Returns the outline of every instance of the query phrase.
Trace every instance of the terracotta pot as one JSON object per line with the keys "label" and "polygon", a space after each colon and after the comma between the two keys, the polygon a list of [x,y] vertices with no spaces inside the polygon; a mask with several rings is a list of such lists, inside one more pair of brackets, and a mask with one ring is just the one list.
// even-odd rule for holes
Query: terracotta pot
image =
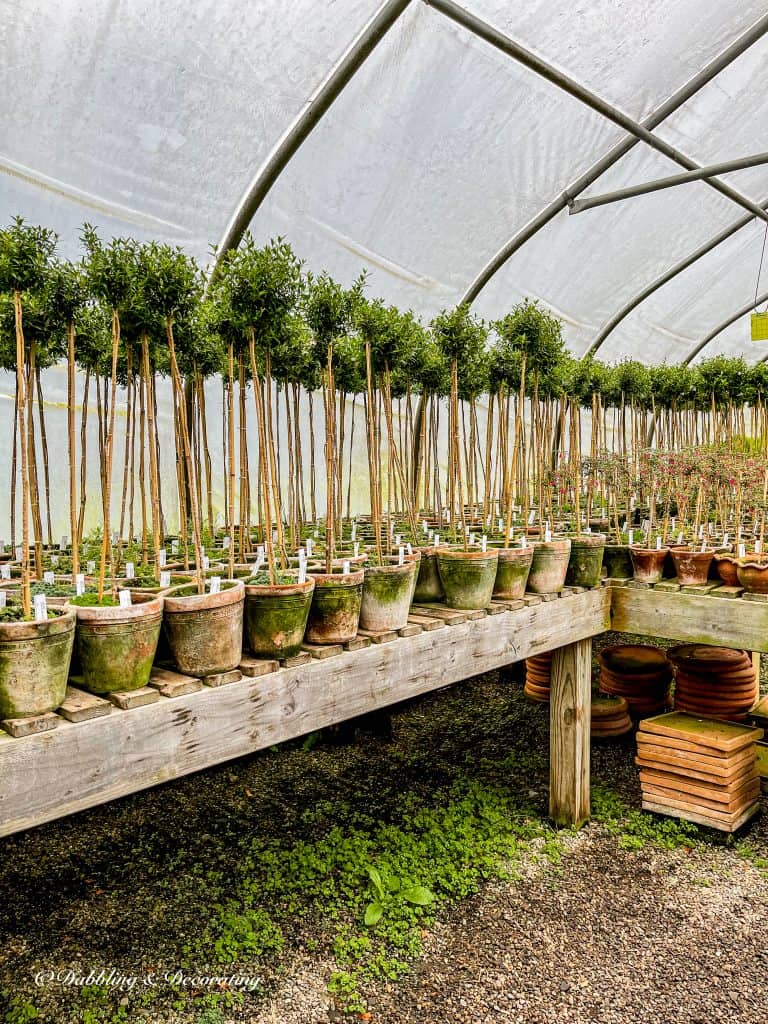
{"label": "terracotta pot", "polygon": [[737,571],[738,567],[737,560],[735,556],[729,553],[716,553],[714,555],[714,563],[718,577],[728,586],[736,586],[739,584]]}
{"label": "terracotta pot", "polygon": [[373,631],[397,630],[407,626],[408,616],[416,585],[420,558],[420,554],[407,555],[403,565],[398,565],[397,558],[387,559],[388,564],[377,566],[367,566],[364,570],[364,580],[359,624],[362,629]]}
{"label": "terracotta pot", "polygon": [[174,587],[164,593],[163,627],[174,661],[181,672],[199,677],[234,670],[239,664],[242,656],[243,616],[245,590],[242,581],[224,580],[219,593],[189,594],[190,586]]}
{"label": "terracotta pot", "polygon": [[338,572],[329,574],[323,573],[312,573],[315,583],[306,632],[307,641],[319,644],[335,644],[348,642],[356,637],[359,623],[364,576],[362,569],[345,574]]}
{"label": "terracotta pot", "polygon": [[52,711],[62,703],[65,697],[73,646],[76,620],[73,611],[66,609],[43,622],[0,622],[0,719],[34,716]]}
{"label": "terracotta pot", "polygon": [[533,544],[534,550],[532,564],[527,583],[528,588],[531,592],[539,594],[560,592],[564,586],[571,552],[571,540],[567,538],[549,541],[538,541]]}
{"label": "terracotta pot", "polygon": [[566,580],[567,585],[593,588],[600,584],[602,572],[603,554],[606,538],[604,534],[583,534],[571,539],[571,550],[567,569]]}
{"label": "terracotta pot", "polygon": [[633,567],[628,544],[606,544],[603,550],[603,564],[606,570],[606,576],[613,578],[630,578],[633,574]]}
{"label": "terracotta pot", "polygon": [[458,609],[480,609],[488,607],[492,597],[498,564],[498,551],[491,550],[484,552],[480,550],[464,551],[441,546],[437,550],[438,567],[445,594],[445,602],[448,607]]}
{"label": "terracotta pot", "polygon": [[244,625],[246,643],[252,652],[258,656],[282,659],[296,655],[301,648],[304,637],[315,584],[314,580],[310,575],[305,582],[271,585],[245,584]]}
{"label": "terracotta pot", "polygon": [[658,583],[662,578],[664,565],[669,549],[665,547],[659,548],[645,548],[639,545],[631,545],[630,550],[634,573],[634,578],[639,581],[647,583]]}
{"label": "terracotta pot", "polygon": [[670,553],[674,564],[678,582],[682,585],[692,585],[706,583],[714,554],[713,550],[700,551],[690,548],[672,547]]}
{"label": "terracotta pot", "polygon": [[413,599],[415,603],[438,602],[444,600],[444,593],[437,562],[436,548],[432,546],[424,546],[416,549],[421,555],[419,563],[417,578]]}
{"label": "terracotta pot", "polygon": [[748,593],[768,593],[768,561],[758,561],[762,556],[755,555],[753,560],[740,560],[737,564],[737,574],[738,582]]}
{"label": "terracotta pot", "polygon": [[155,658],[162,621],[163,596],[133,592],[131,605],[111,607],[68,605],[76,614],[77,623],[75,636],[76,652],[84,688],[96,693],[138,689],[147,685]]}
{"label": "terracotta pot", "polygon": [[533,557],[533,547],[529,545],[525,548],[517,547],[498,549],[498,564],[493,589],[493,596],[508,600],[514,600],[522,598],[525,592]]}

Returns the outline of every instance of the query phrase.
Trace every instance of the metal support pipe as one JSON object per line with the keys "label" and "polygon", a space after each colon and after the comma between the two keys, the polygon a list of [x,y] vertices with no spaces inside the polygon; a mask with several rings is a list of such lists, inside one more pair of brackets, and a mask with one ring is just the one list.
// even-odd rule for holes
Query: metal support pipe
{"label": "metal support pipe", "polygon": [[764,302],[768,302],[768,291],[742,307],[734,314],[730,316],[710,332],[688,355],[683,361],[684,366],[690,364],[712,340],[733,323],[741,317],[748,313],[759,305]]}
{"label": "metal support pipe", "polygon": [[[568,201],[581,193],[612,167],[640,142],[635,136],[631,135],[614,146],[533,218],[507,242],[503,245],[481,270],[465,291],[462,302],[472,303],[487,284],[518,250],[556,217],[567,206]],[[655,128],[696,94],[706,85],[768,32],[768,13],[756,22],[643,120],[642,125],[649,130]]]}
{"label": "metal support pipe", "polygon": [[309,98],[262,163],[234,210],[216,250],[212,274],[227,251],[237,246],[256,212],[286,165],[357,71],[409,5],[412,0],[385,0],[352,42]]}
{"label": "metal support pipe", "polygon": [[768,163],[768,152],[701,167],[691,171],[661,178],[594,196],[568,201],[569,214],[577,214],[587,210],[688,183]]}
{"label": "metal support pipe", "polygon": [[[422,1],[549,82],[656,150],[688,170],[698,170],[697,163],[621,111],[615,106],[565,74],[487,22],[472,14],[451,0],[424,0]],[[707,184],[737,204],[768,223],[768,213],[750,199],[716,178],[707,179]]]}
{"label": "metal support pipe", "polygon": [[[620,323],[644,301],[662,287],[752,222],[752,216],[746,216],[734,222],[674,265],[646,286],[623,306],[606,324],[586,352],[585,356],[593,355]],[[768,199],[761,204],[764,209],[768,209]]]}

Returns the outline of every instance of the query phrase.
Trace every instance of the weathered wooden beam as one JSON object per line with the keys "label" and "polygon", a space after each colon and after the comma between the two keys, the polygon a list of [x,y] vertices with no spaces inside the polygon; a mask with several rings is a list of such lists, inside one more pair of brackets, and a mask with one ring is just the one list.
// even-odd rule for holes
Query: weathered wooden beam
{"label": "weathered wooden beam", "polygon": [[552,659],[550,709],[550,817],[558,824],[579,826],[589,819],[590,809],[591,638],[587,638],[557,649]]}
{"label": "weathered wooden beam", "polygon": [[617,631],[689,642],[742,648],[748,651],[768,652],[768,604],[737,599],[726,601],[716,599],[713,595],[704,596],[687,593],[666,593],[657,589],[646,590],[623,587],[612,589],[611,628]]}
{"label": "weathered wooden beam", "polygon": [[536,606],[372,646],[324,661],[308,658],[307,664],[170,699],[161,696],[155,703],[78,724],[56,718],[60,727],[47,734],[0,743],[0,835],[6,835],[270,746],[528,657],[602,632],[609,627],[610,591],[601,588],[562,601]]}

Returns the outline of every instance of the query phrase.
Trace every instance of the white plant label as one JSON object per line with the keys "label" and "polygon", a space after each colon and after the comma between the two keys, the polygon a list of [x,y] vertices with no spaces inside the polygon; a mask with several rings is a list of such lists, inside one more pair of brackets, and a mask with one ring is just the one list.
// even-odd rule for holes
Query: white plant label
{"label": "white plant label", "polygon": [[725,534],[724,532],[722,544],[723,546],[727,546],[729,541],[729,534],[726,532]]}
{"label": "white plant label", "polygon": [[158,550],[157,558],[158,564],[161,567],[165,566],[167,562],[167,556],[165,547]]}
{"label": "white plant label", "polygon": [[222,544],[223,550],[229,550],[231,547],[231,536],[227,535],[223,537]]}
{"label": "white plant label", "polygon": [[438,546],[440,542],[440,535],[436,532],[434,535],[434,546]]}
{"label": "white plant label", "polygon": [[656,540],[656,548],[657,550],[661,550],[662,544],[662,537],[657,535]]}
{"label": "white plant label", "polygon": [[217,576],[210,577],[210,585],[209,592],[212,594],[216,594],[221,592],[221,577]]}
{"label": "white plant label", "polygon": [[272,532],[272,540],[273,544],[277,543],[278,541],[278,533],[277,529],[273,529]]}
{"label": "white plant label", "polygon": [[738,557],[742,559],[746,556],[746,548],[744,542],[738,544]]}
{"label": "white plant label", "polygon": [[210,559],[208,555],[203,555],[202,559],[202,563],[203,569],[206,572],[210,569]]}
{"label": "white plant label", "polygon": [[585,529],[585,533],[587,534],[591,534],[591,527],[589,526],[588,525]]}
{"label": "white plant label", "polygon": [[527,547],[527,543],[525,535],[521,535],[520,542],[520,546],[523,550]]}
{"label": "white plant label", "polygon": [[300,562],[298,572],[298,583],[301,584],[305,583],[307,575],[305,562]]}
{"label": "white plant label", "polygon": [[395,546],[400,546],[402,543],[402,535],[398,534],[395,537]]}
{"label": "white plant label", "polygon": [[356,522],[353,522],[351,526],[351,539],[353,542],[356,540],[357,526]]}
{"label": "white plant label", "polygon": [[54,568],[58,566],[59,562],[59,556],[57,555],[51,555],[51,564]]}
{"label": "white plant label", "polygon": [[487,553],[487,535],[483,534],[481,538],[481,544],[483,553]]}
{"label": "white plant label", "polygon": [[34,596],[34,615],[35,621],[46,621],[48,617],[47,606],[47,599],[45,594],[38,594]]}
{"label": "white plant label", "polygon": [[68,539],[67,535],[62,535],[60,539],[60,550],[62,551],[66,550],[68,543]]}
{"label": "white plant label", "polygon": [[91,575],[95,572],[95,561],[92,560],[88,561],[86,566],[88,574]]}
{"label": "white plant label", "polygon": [[132,596],[130,590],[123,589],[118,592],[119,603],[120,607],[127,607],[131,606],[132,602]]}
{"label": "white plant label", "polygon": [[311,558],[313,551],[313,542],[311,538],[307,538],[306,545],[307,556]]}
{"label": "white plant label", "polygon": [[702,523],[699,527],[698,536],[699,540],[703,537],[704,533],[704,527]]}
{"label": "white plant label", "polygon": [[261,569],[263,565],[264,561],[264,557],[263,553],[258,553],[257,556],[254,567],[254,573],[258,573]]}
{"label": "white plant label", "polygon": [[671,517],[671,530],[674,531],[676,527],[676,517]]}
{"label": "white plant label", "polygon": [[112,535],[112,543],[113,545],[117,545],[119,541],[119,535],[117,531],[114,531]]}
{"label": "white plant label", "polygon": [[703,540],[701,545],[701,549],[700,549],[702,553],[706,551],[706,542],[707,541]]}
{"label": "white plant label", "polygon": [[316,528],[315,527],[313,535],[316,540],[319,536],[319,530]]}
{"label": "white plant label", "polygon": [[[262,545],[257,545],[257,556],[259,556],[263,559],[265,556],[265,547]],[[311,541],[307,541],[307,550],[311,555]]]}
{"label": "white plant label", "polygon": [[23,549],[21,546],[17,546],[15,550],[15,555],[16,561],[22,562],[23,557]]}
{"label": "white plant label", "polygon": [[43,580],[46,585],[53,585],[55,582],[55,575],[53,571],[45,571],[43,575]]}
{"label": "white plant label", "polygon": [[425,534],[429,532],[429,529],[428,524],[426,520],[423,520],[422,527],[422,529]]}
{"label": "white plant label", "polygon": [[171,551],[174,555],[178,553],[179,549],[179,543],[177,540],[173,540],[171,544]]}
{"label": "white plant label", "polygon": [[127,579],[135,579],[135,568],[133,562],[127,562],[125,568],[125,575]]}
{"label": "white plant label", "polygon": [[359,557],[359,542],[355,540],[353,548],[354,552],[354,557],[357,558]]}
{"label": "white plant label", "polygon": [[170,586],[171,582],[171,575],[169,571],[162,571],[160,574],[160,579],[159,583],[162,588],[166,588]]}
{"label": "white plant label", "polygon": [[411,556],[413,555],[413,551],[412,546],[410,542],[408,542],[406,546],[408,555]]}
{"label": "white plant label", "polygon": [[628,533],[628,542],[631,546],[634,542],[634,530],[630,529]]}
{"label": "white plant label", "polygon": [[401,544],[398,548],[398,565],[404,565],[404,558],[405,552],[404,548]]}
{"label": "white plant label", "polygon": [[545,542],[551,542],[552,538],[551,530],[549,525],[545,526],[545,531],[544,538]]}
{"label": "white plant label", "polygon": [[5,554],[5,542],[4,540],[0,540],[0,554]]}
{"label": "white plant label", "polygon": [[0,608],[5,608],[7,600],[7,596],[5,591],[0,590]]}
{"label": "white plant label", "polygon": [[350,574],[350,560],[344,560],[343,562],[342,571],[344,575]]}
{"label": "white plant label", "polygon": [[85,593],[85,579],[84,574],[78,573],[75,578],[75,582],[76,596],[79,596]]}
{"label": "white plant label", "polygon": [[11,570],[9,565],[5,564],[0,567],[0,578],[8,580],[12,579],[11,578]]}
{"label": "white plant label", "polygon": [[762,541],[758,539],[755,543],[754,547],[756,553],[761,553],[762,551]]}
{"label": "white plant label", "polygon": [[474,532],[470,532],[468,538],[468,542],[470,546],[474,545],[476,541],[476,536]]}
{"label": "white plant label", "polygon": [[679,531],[677,537],[677,543],[682,545],[683,541],[683,535],[682,531]]}
{"label": "white plant label", "polygon": [[532,509],[529,514],[528,519],[528,525],[532,525],[535,521],[536,514],[535,510]]}
{"label": "white plant label", "polygon": [[625,533],[627,529],[627,522],[626,520],[621,524],[620,529],[622,533]]}
{"label": "white plant label", "polygon": [[503,529],[503,520],[502,518],[498,518],[498,532],[501,533]]}

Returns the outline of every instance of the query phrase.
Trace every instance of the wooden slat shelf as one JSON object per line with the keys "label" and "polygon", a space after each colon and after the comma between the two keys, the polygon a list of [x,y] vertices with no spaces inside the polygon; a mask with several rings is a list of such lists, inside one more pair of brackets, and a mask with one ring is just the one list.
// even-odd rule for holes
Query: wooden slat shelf
{"label": "wooden slat shelf", "polygon": [[[170,698],[159,692],[153,702],[77,723],[57,717],[56,729],[18,739],[0,737],[0,835],[7,835],[270,746],[558,647],[565,650],[610,628],[610,590],[599,588],[559,600],[465,621],[447,628],[428,630],[320,660],[308,654],[304,663]],[[569,813],[570,788],[578,790],[578,819],[582,821],[588,802],[589,700],[584,711],[585,680],[574,681],[572,660],[565,660],[562,672],[562,700],[553,700],[553,732],[558,738],[551,772],[558,777],[556,819],[575,820]],[[559,762],[571,757],[578,751],[579,769]],[[584,779],[584,729],[586,733],[586,791]],[[584,655],[581,647],[578,662],[584,675]],[[578,691],[579,707],[573,706]]]}

